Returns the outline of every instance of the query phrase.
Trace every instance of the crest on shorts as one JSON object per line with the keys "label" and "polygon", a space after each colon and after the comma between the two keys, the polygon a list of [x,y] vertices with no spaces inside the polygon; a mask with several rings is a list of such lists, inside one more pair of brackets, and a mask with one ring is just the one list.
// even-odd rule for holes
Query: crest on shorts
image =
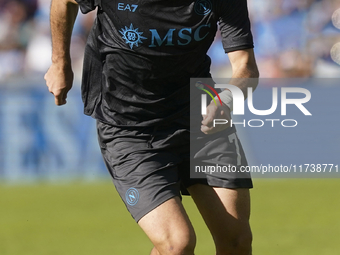
{"label": "crest on shorts", "polygon": [[134,206],[138,202],[139,198],[139,193],[137,189],[133,188],[129,188],[126,193],[125,196],[126,201],[130,206]]}

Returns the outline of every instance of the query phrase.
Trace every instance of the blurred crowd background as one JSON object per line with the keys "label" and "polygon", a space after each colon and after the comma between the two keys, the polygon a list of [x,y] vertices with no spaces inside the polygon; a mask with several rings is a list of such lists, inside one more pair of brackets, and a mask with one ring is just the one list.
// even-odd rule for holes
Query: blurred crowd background
{"label": "blurred crowd background", "polygon": [[[0,81],[5,80],[12,77],[37,75],[45,73],[51,62],[51,45],[49,17],[50,4],[51,0],[0,0]],[[82,15],[79,11],[79,15],[74,28],[71,51],[73,60],[75,74],[77,80],[81,75],[81,68],[84,48],[86,39],[88,32],[92,25],[95,13],[93,12],[89,15]]]}
{"label": "blurred crowd background", "polygon": [[[255,51],[262,78],[289,77],[340,77],[340,0],[248,0],[249,11],[255,42]],[[0,82],[13,77],[39,75],[44,73],[50,65],[51,45],[49,25],[49,16],[50,0],[0,0]],[[79,14],[74,30],[71,49],[76,80],[80,79],[84,45],[96,12],[85,15]],[[213,71],[216,76],[227,77],[230,73],[230,66],[221,46],[219,34],[209,53],[213,60]]]}
{"label": "blurred crowd background", "polygon": [[[261,78],[307,77],[339,77],[340,75],[340,10],[340,0],[248,0],[249,13],[252,25],[252,30],[255,42],[255,52],[260,71]],[[224,64],[223,54],[218,54],[217,43],[215,43],[213,50],[212,58],[218,63],[216,67],[219,71],[219,75],[223,75],[222,65]]]}

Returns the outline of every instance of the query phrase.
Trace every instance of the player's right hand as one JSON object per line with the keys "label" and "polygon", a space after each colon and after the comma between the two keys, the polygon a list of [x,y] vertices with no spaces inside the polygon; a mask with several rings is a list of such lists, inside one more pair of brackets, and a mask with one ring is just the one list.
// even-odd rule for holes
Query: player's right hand
{"label": "player's right hand", "polygon": [[74,75],[70,64],[65,64],[53,63],[45,75],[44,78],[46,80],[46,84],[50,92],[54,95],[55,99],[55,104],[59,106],[67,103],[66,99],[68,91],[72,88],[73,80]]}

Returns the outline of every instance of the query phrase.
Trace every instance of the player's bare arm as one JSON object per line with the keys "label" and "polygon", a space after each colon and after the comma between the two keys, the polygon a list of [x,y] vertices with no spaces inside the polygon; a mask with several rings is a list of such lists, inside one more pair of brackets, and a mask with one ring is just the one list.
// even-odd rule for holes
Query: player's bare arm
{"label": "player's bare arm", "polygon": [[71,36],[74,24],[78,11],[78,4],[73,0],[52,0],[51,7],[50,19],[52,39],[52,64],[45,76],[46,83],[50,92],[55,96],[55,105],[62,105],[66,104],[67,93],[72,88],[73,78],[73,73],[71,65],[70,48]]}
{"label": "player's bare arm", "polygon": [[[229,83],[236,86],[241,89],[246,99],[247,97],[247,88],[252,87],[254,92],[256,88],[258,83],[257,79],[259,75],[254,54],[253,49],[246,49],[244,50],[240,50],[228,53],[228,56],[231,63],[233,73],[232,78]],[[230,108],[226,105],[220,106],[216,106],[213,102],[208,105],[207,110],[207,114],[203,116],[201,131],[206,134],[212,134],[221,131],[230,125],[221,125],[213,126],[213,119],[224,119],[231,120]]]}
{"label": "player's bare arm", "polygon": [[247,99],[247,88],[252,87],[254,92],[256,88],[258,83],[257,78],[259,78],[259,73],[256,62],[254,54],[253,49],[245,49],[247,50],[236,51],[228,53],[228,56],[231,63],[233,73],[232,78],[229,83],[240,88],[244,95]]}

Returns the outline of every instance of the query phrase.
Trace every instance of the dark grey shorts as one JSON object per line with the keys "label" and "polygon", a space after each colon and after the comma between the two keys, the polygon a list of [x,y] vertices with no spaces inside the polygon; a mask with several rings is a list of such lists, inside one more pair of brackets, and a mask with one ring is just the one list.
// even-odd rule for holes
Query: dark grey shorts
{"label": "dark grey shorts", "polygon": [[[133,128],[122,128],[109,125],[98,121],[97,126],[99,142],[104,160],[116,188],[127,208],[133,217],[137,222],[146,214],[169,199],[177,196],[188,195],[186,188],[192,185],[199,183],[216,187],[235,188],[252,188],[252,182],[249,175],[239,178],[208,175],[204,178],[190,178],[190,131],[185,128],[178,128],[178,126]],[[224,148],[223,157],[218,157],[231,164],[237,159],[242,161],[242,165],[247,165],[242,148],[239,145],[236,152],[235,144],[228,141],[228,136],[236,132],[235,128],[231,128],[224,132],[224,135],[219,137],[219,142],[225,144]],[[204,158],[206,161],[206,154]]]}

